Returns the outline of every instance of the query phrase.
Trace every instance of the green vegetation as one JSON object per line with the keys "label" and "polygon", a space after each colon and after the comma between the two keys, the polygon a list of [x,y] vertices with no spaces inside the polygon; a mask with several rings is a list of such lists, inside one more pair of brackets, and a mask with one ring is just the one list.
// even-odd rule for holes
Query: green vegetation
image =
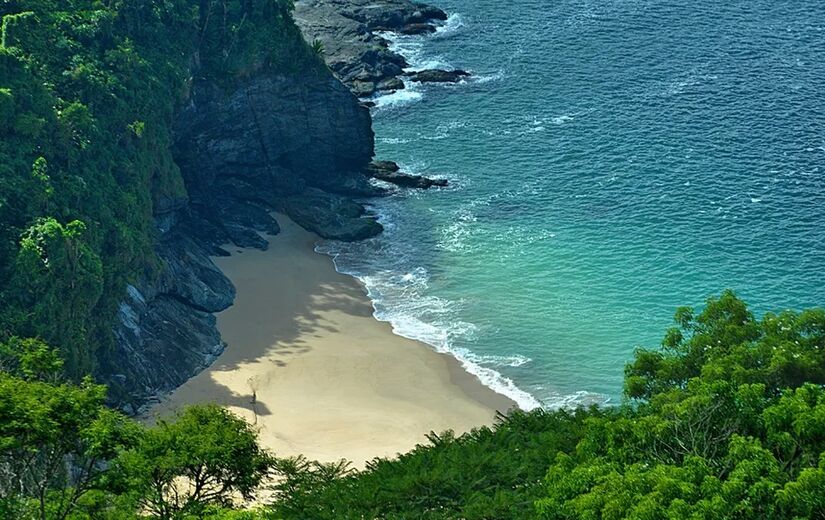
{"label": "green vegetation", "polygon": [[[171,127],[177,105],[186,100],[194,80],[207,79],[224,89],[262,68],[286,74],[322,71],[323,44],[306,45],[291,20],[291,0],[5,0],[1,2],[0,83],[0,518],[77,520],[176,519],[542,519],[825,518],[825,310],[768,314],[758,321],[730,291],[711,301],[699,312],[680,308],[660,350],[639,350],[626,370],[625,403],[610,409],[517,413],[465,435],[431,434],[428,443],[393,460],[375,460],[362,472],[351,471],[346,463],[318,464],[301,458],[277,459],[258,446],[255,430],[217,406],[194,407],[149,429],[105,407],[106,389],[90,379],[110,348],[112,319],[127,281],[154,273],[152,214],[156,207],[187,196],[172,154]],[[232,510],[233,504],[264,486],[271,487],[272,502],[256,511]]]}
{"label": "green vegetation", "polygon": [[95,370],[112,344],[112,321],[128,280],[151,275],[154,268],[152,215],[154,207],[187,196],[184,184],[171,152],[171,127],[176,107],[187,98],[193,81],[204,78],[225,87],[263,68],[286,74],[321,70],[321,61],[303,40],[291,17],[292,0],[6,0],[0,3],[3,36],[0,46],[0,342],[14,336],[37,337],[58,348],[70,378],[76,382]]}
{"label": "green vegetation", "polygon": [[116,462],[120,473],[125,480],[125,488],[140,509],[157,518],[176,518],[188,516],[202,516],[209,507],[230,505],[233,494],[250,499],[272,465],[272,458],[258,446],[256,433],[246,422],[219,407],[213,405],[187,408],[173,423],[161,421],[158,426],[145,432],[135,446],[121,453]]}
{"label": "green vegetation", "polygon": [[[512,413],[492,428],[482,427],[458,438],[449,432],[430,435],[429,443],[393,460],[376,459],[362,472],[351,471],[347,463],[319,464],[300,458],[276,459],[258,447],[253,428],[214,405],[190,409],[172,421],[146,429],[103,407],[103,389],[87,381],[78,386],[60,383],[60,358],[41,342],[15,338],[0,350],[0,486],[0,515],[11,518],[129,519],[142,518],[173,519],[195,518],[248,520],[335,519],[748,519],[825,518],[825,310],[768,314],[758,321],[732,293],[725,292],[697,313],[685,307],[676,312],[676,326],[666,333],[661,350],[638,350],[626,370],[626,403],[614,408]],[[250,497],[260,487],[269,487],[270,504],[251,510],[232,509],[232,499]]]}
{"label": "green vegetation", "polygon": [[56,352],[39,341],[14,339],[10,344],[0,345],[0,359],[4,370],[0,372],[0,519],[115,519],[138,518],[140,513],[158,519],[199,518],[230,503],[233,494],[249,498],[273,464],[273,459],[258,446],[256,432],[243,420],[216,406],[198,406],[185,409],[173,422],[161,421],[153,428],[147,429],[104,405],[105,387],[93,384],[87,377],[79,386],[61,382],[62,363]]}

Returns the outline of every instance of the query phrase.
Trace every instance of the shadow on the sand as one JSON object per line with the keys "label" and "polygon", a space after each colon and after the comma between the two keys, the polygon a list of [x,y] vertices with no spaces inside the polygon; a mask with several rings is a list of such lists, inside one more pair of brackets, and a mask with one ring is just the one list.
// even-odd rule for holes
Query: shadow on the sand
{"label": "shadow on the sand", "polygon": [[[286,367],[295,356],[309,352],[312,348],[306,338],[320,338],[325,333],[335,333],[340,331],[324,317],[325,313],[335,311],[358,317],[371,317],[373,310],[365,294],[355,281],[345,275],[317,269],[321,274],[314,278],[304,278],[306,287],[299,291],[291,291],[289,305],[282,305],[268,310],[259,306],[273,296],[265,294],[267,283],[240,288],[234,306],[224,312],[244,316],[244,348],[233,348],[231,337],[223,337],[228,344],[226,350],[206,371],[210,373],[199,381],[199,394],[208,396],[211,402],[243,409],[256,417],[272,415],[271,411],[258,393],[258,386],[267,381],[259,381],[255,376],[247,381],[248,391],[240,393],[216,381],[212,373],[235,371],[250,363],[263,362],[277,368]],[[271,240],[270,248],[299,247],[286,237],[279,236]],[[258,263],[265,266],[260,273],[245,273],[255,278],[261,278],[273,275],[264,263]],[[290,276],[290,270],[303,267],[299,265],[289,267],[285,273],[275,273],[279,279]],[[302,276],[313,276],[315,266],[309,266]],[[318,262],[330,262],[328,258],[318,255]],[[278,377],[276,372],[265,377]],[[227,336],[232,336],[225,330],[221,330]]]}

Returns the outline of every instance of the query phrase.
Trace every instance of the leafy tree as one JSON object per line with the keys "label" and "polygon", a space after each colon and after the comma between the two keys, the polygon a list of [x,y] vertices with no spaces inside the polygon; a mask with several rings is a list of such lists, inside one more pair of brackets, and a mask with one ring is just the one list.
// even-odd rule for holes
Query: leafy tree
{"label": "leafy tree", "polygon": [[63,361],[56,351],[40,340],[33,338],[23,338],[13,337],[4,343],[0,343],[0,371],[28,380],[40,380],[55,383],[63,379]]}
{"label": "leafy tree", "polygon": [[823,312],[817,309],[796,313],[768,314],[759,322],[733,293],[728,291],[710,300],[700,314],[686,307],[676,312],[677,327],[667,332],[661,351],[639,350],[627,369],[626,392],[636,403],[623,409],[619,417],[589,420],[575,452],[559,454],[546,475],[547,495],[535,503],[539,518],[811,518],[822,514],[824,505],[817,494],[822,482],[820,462],[825,451],[825,411],[822,368],[825,343]]}
{"label": "leafy tree", "polygon": [[243,420],[214,404],[188,407],[171,422],[161,420],[156,427],[146,431],[136,447],[121,454],[116,461],[126,493],[132,495],[140,510],[148,513],[154,518],[165,520],[204,515],[210,507],[231,505],[232,497],[238,495],[247,499],[252,498],[273,463],[272,457],[257,445],[257,433]]}
{"label": "leafy tree", "polygon": [[[118,449],[134,440],[137,426],[125,417],[104,407],[105,389],[86,380],[79,386],[64,384],[55,385],[33,380],[22,379],[0,372],[0,512],[7,518],[65,519],[73,512],[85,494],[101,485],[106,472],[105,461],[114,457]],[[47,358],[37,344],[23,357],[34,356],[40,360]],[[23,371],[27,370],[27,362],[22,362]]]}

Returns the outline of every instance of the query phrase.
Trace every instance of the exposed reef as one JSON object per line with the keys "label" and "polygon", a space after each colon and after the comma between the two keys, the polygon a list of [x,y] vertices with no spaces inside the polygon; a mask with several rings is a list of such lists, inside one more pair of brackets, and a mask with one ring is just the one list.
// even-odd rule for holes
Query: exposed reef
{"label": "exposed reef", "polygon": [[429,70],[415,71],[408,73],[409,81],[418,82],[453,83],[459,82],[470,76],[468,72],[461,70],[453,70],[427,69]]}
{"label": "exposed reef", "polygon": [[359,96],[366,97],[382,90],[397,90],[404,87],[400,79],[408,65],[405,58],[389,49],[389,42],[381,36],[381,32],[396,32],[402,34],[425,34],[435,32],[437,23],[447,19],[447,14],[439,8],[407,0],[384,0],[377,2],[370,0],[298,0],[295,4],[295,19],[308,42],[320,42],[323,46],[326,61],[338,77]]}
{"label": "exposed reef", "polygon": [[441,187],[447,186],[448,182],[446,179],[435,179],[401,172],[398,164],[392,161],[375,161],[366,168],[365,173],[370,177],[402,187],[423,189],[427,189],[434,186]]}

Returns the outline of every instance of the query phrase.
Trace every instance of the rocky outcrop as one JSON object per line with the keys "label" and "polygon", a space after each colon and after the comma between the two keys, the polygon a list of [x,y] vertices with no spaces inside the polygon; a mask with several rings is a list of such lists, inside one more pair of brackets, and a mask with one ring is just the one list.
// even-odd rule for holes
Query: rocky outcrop
{"label": "rocky outcrop", "polygon": [[295,19],[308,42],[316,41],[323,44],[326,61],[338,77],[359,96],[368,96],[379,90],[388,90],[391,84],[395,89],[402,88],[398,82],[390,83],[388,81],[401,75],[408,64],[402,56],[389,50],[388,41],[379,34],[389,31],[405,34],[424,34],[436,31],[435,23],[446,20],[447,16],[445,12],[435,7],[407,0],[313,0],[298,0],[295,4]]}
{"label": "rocky outcrop", "polygon": [[324,192],[316,189],[307,189],[303,193],[285,197],[279,200],[277,204],[280,209],[289,215],[298,224],[322,237],[347,241],[357,241],[377,235],[382,231],[382,226],[372,218],[364,218],[365,208],[360,204],[356,203],[349,198]]}
{"label": "rocky outcrop", "polygon": [[[196,83],[189,103],[182,109],[175,127],[177,147],[176,157],[184,176],[194,213],[213,227],[202,239],[216,236],[221,242],[231,241],[240,246],[255,246],[257,231],[273,232],[273,226],[265,208],[281,207],[292,217],[292,206],[280,204],[285,197],[299,196],[310,188],[355,197],[367,197],[382,194],[383,190],[372,185],[362,172],[374,154],[370,114],[341,83],[328,75],[300,78],[262,75],[245,82],[229,94],[207,82]],[[315,208],[319,212],[333,212],[318,218],[330,221],[341,221],[340,235],[330,234],[329,238],[348,239],[352,236],[361,236],[365,227],[380,232],[371,220],[368,224],[334,214],[342,206],[325,204]]]}
{"label": "rocky outcrop", "polygon": [[372,196],[385,191],[372,185],[364,172],[374,153],[370,114],[340,82],[327,73],[287,77],[260,72],[227,90],[207,81],[194,82],[188,102],[179,110],[174,127],[175,157],[185,180],[188,198],[157,202],[155,216],[158,230],[157,267],[130,286],[118,312],[114,351],[106,357],[104,371],[114,402],[127,412],[139,411],[141,405],[173,389],[210,364],[224,350],[213,314],[233,304],[235,288],[213,263],[209,255],[229,254],[222,247],[228,242],[240,247],[267,248],[266,234],[276,234],[280,228],[270,212],[275,208],[287,213],[300,224],[326,238],[355,240],[378,234],[382,228],[352,196]]}
{"label": "rocky outcrop", "polygon": [[394,184],[400,187],[427,189],[435,186],[442,187],[449,185],[447,179],[435,179],[401,172],[398,164],[392,161],[374,161],[365,169],[365,174],[373,178],[386,182]]}
{"label": "rocky outcrop", "polygon": [[161,264],[158,274],[137,284],[128,286],[126,298],[120,304],[115,331],[115,351],[105,358],[108,366],[104,367],[111,398],[128,413],[133,413],[148,399],[173,389],[210,364],[223,351],[224,345],[215,326],[216,321],[213,314],[230,306],[236,291],[231,283],[217,268],[200,245],[183,234],[176,231],[164,236],[157,246],[158,260]]}
{"label": "rocky outcrop", "polygon": [[426,70],[418,71],[408,73],[409,81],[418,82],[429,82],[452,83],[460,82],[470,76],[470,73],[462,70],[451,70],[430,69]]}

